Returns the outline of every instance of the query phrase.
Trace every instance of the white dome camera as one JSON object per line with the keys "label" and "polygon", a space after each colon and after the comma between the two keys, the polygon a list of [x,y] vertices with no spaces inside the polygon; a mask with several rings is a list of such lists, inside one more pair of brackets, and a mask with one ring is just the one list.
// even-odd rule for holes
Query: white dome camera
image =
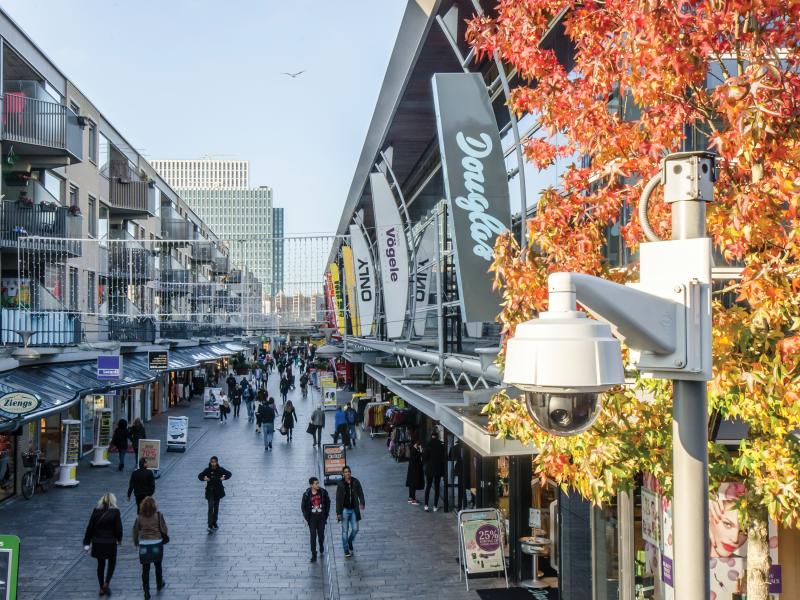
{"label": "white dome camera", "polygon": [[[573,310],[552,310],[559,307],[551,290],[551,312],[541,313],[539,318],[518,325],[514,337],[508,341],[503,381],[525,392],[527,410],[534,421],[546,432],[557,435],[574,435],[590,428],[599,416],[601,409],[599,394],[623,383],[624,375],[619,341],[613,337],[609,325],[586,317],[584,313]],[[572,299],[574,309],[574,292]]]}

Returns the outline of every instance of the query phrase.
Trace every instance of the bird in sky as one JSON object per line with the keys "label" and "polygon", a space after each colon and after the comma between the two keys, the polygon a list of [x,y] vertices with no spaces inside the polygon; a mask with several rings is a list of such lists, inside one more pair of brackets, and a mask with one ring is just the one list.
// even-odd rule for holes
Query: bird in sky
{"label": "bird in sky", "polygon": [[305,70],[300,70],[302,71],[294,72],[296,73],[283,72],[283,74],[288,76],[294,79],[305,72]]}

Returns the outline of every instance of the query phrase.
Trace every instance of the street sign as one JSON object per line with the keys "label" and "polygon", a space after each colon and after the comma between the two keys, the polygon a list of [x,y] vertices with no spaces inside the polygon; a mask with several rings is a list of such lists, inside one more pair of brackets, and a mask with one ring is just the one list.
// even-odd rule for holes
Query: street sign
{"label": "street sign", "polygon": [[118,355],[105,355],[97,357],[97,380],[119,380],[122,376],[122,356]]}
{"label": "street sign", "polygon": [[169,359],[169,351],[166,350],[148,351],[148,369],[156,371],[163,371],[168,369]]}
{"label": "street sign", "polygon": [[0,600],[16,600],[17,596],[17,583],[19,566],[20,538],[13,535],[0,535]]}
{"label": "street sign", "polygon": [[342,470],[346,464],[346,450],[344,444],[323,444],[323,470],[324,482],[327,484],[334,481],[339,481],[342,477]]}
{"label": "street sign", "polygon": [[40,400],[35,396],[29,393],[21,392],[12,392],[0,396],[0,411],[10,414],[21,415],[32,412],[38,408],[40,404]]}

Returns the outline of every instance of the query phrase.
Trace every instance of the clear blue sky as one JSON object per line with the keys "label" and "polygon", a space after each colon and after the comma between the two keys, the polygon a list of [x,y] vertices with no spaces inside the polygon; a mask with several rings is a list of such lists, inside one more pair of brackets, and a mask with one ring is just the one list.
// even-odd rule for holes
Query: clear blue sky
{"label": "clear blue sky", "polygon": [[[196,158],[205,155],[250,160],[251,184],[273,186],[276,204],[286,209],[286,232],[335,231],[406,4],[405,0],[276,1],[270,0],[0,0],[0,4],[137,149],[148,158]],[[295,80],[280,73],[308,70]]]}

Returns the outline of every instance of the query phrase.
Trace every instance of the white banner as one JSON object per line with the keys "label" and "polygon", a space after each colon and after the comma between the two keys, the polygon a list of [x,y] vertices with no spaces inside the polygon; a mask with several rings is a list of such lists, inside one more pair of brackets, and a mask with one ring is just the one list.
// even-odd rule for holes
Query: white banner
{"label": "white banner", "polygon": [[415,298],[414,333],[418,336],[423,336],[427,317],[432,279],[434,275],[432,270],[435,248],[435,233],[436,222],[431,222],[427,227],[422,235],[417,248],[414,278],[414,290]]}
{"label": "white banner", "polygon": [[356,294],[359,320],[360,324],[360,336],[372,336],[375,312],[376,288],[375,271],[367,240],[360,226],[356,225],[350,225],[351,245],[356,275]]}
{"label": "white banner", "polygon": [[395,199],[385,175],[381,173],[370,173],[370,181],[377,241],[380,256],[381,276],[388,339],[398,338],[403,335],[408,299],[408,283],[409,267],[408,246],[400,214]]}

